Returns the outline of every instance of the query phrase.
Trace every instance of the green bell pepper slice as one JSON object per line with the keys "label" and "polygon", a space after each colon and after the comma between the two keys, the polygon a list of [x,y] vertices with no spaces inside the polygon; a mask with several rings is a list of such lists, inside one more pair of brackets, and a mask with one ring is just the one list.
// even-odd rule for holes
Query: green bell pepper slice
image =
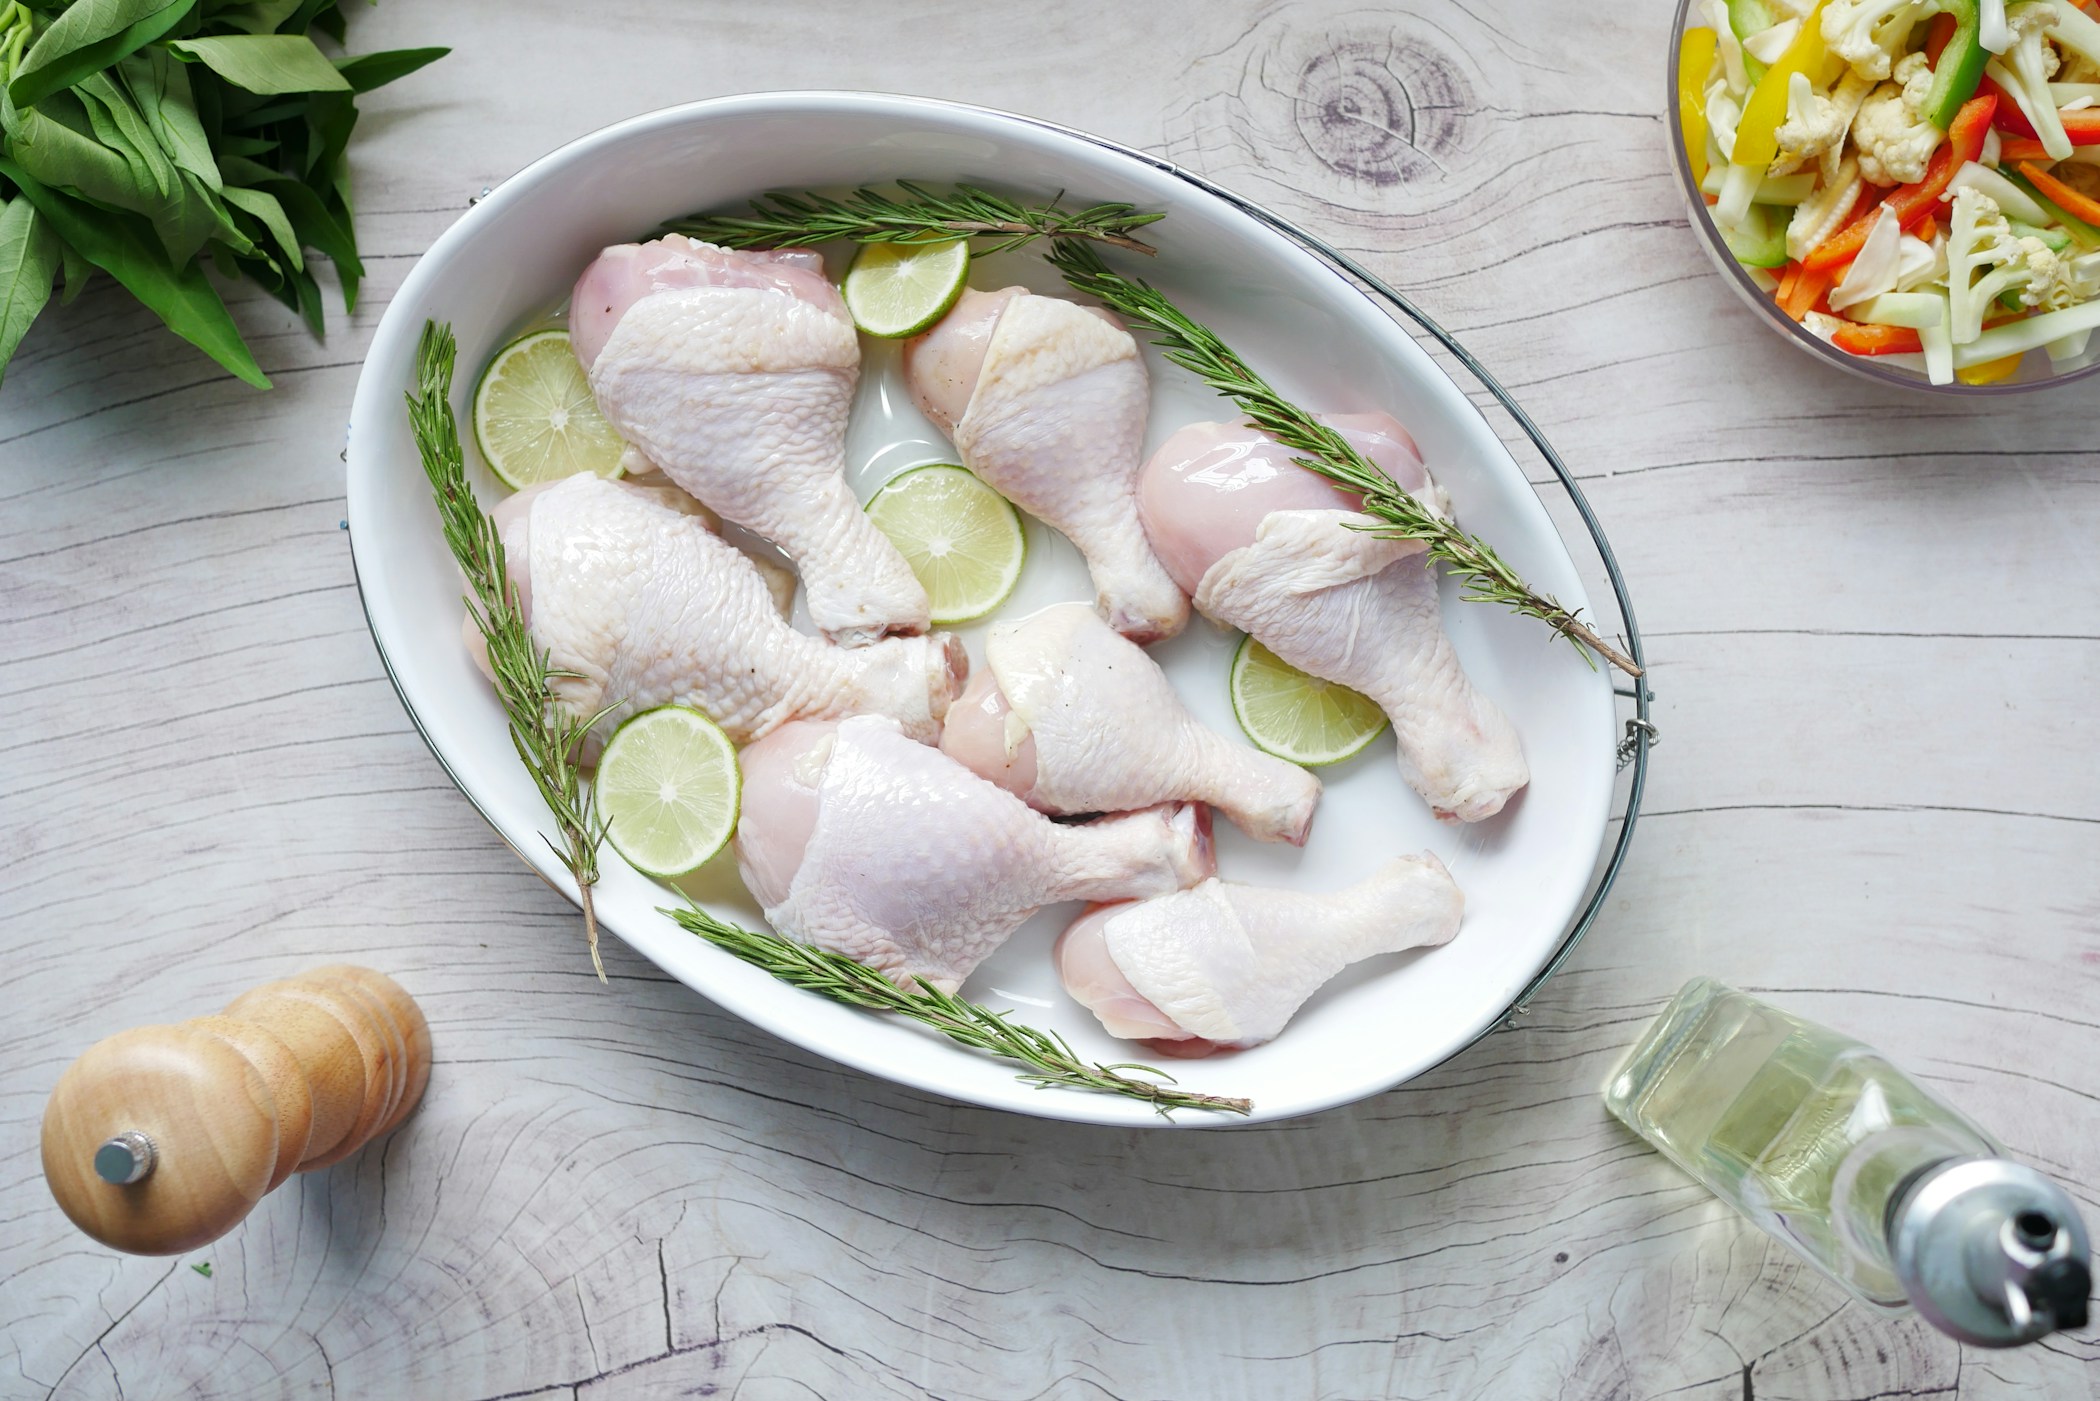
{"label": "green bell pepper slice", "polygon": [[1980,40],[1980,0],[1940,0],[1938,11],[1955,17],[1956,29],[1934,68],[1934,80],[1923,107],[1923,115],[1942,131],[1947,129],[1960,109],[1977,91],[1990,55]]}

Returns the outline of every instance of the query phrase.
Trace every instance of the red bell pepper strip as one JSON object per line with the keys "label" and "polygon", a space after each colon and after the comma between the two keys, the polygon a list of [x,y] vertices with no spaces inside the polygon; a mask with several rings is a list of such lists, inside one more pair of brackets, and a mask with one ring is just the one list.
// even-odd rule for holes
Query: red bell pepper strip
{"label": "red bell pepper strip", "polygon": [[[2000,98],[1994,122],[2001,132],[2011,133],[2021,140],[2039,140],[2039,133],[2017,103],[1991,80],[1985,79],[1985,86]],[[2100,144],[2100,108],[2088,108],[2059,113],[2059,118],[2073,146]]]}
{"label": "red bell pepper strip", "polygon": [[2018,163],[2018,170],[2040,191],[2064,210],[2089,224],[2100,224],[2100,202],[2060,180],[2032,161],[2022,161]]}
{"label": "red bell pepper strip", "polygon": [[1921,353],[1923,348],[1919,332],[1911,328],[1845,322],[1833,333],[1832,343],[1838,348],[1854,355],[1869,356],[1899,353]]}
{"label": "red bell pepper strip", "polygon": [[[2000,130],[2028,140],[2039,139],[2039,133],[2017,103],[1993,80],[1986,77],[1978,89],[2000,98],[1994,121]],[[2059,111],[2059,118],[2074,146],[2100,144],[2100,108],[2087,108],[2071,111]]]}
{"label": "red bell pepper strip", "polygon": [[2019,107],[2017,103],[1995,80],[1985,75],[1980,81],[1978,89],[1979,95],[1989,95],[1999,99],[1995,115],[1995,123],[2001,131],[2038,138],[2038,134]]}
{"label": "red bell pepper strip", "polygon": [[[1964,105],[1948,131],[1948,137],[1934,152],[1923,180],[1895,189],[1882,203],[1894,210],[1903,229],[1913,228],[1934,212],[1957,170],[1980,157],[1993,113],[1999,105],[1996,96],[1985,94],[1972,99]],[[1811,269],[1831,269],[1854,258],[1863,246],[1877,211],[1870,209],[1857,216],[1812,251],[1803,262]]]}
{"label": "red bell pepper strip", "polygon": [[1928,26],[1924,51],[1930,64],[1937,68],[1945,50],[1956,34],[1959,22],[1955,15],[1944,11],[1933,16]]}

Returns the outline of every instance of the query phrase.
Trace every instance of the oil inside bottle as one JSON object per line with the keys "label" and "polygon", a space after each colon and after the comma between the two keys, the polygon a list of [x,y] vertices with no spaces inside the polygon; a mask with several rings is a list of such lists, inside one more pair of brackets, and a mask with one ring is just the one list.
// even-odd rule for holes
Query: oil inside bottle
{"label": "oil inside bottle", "polygon": [[1997,1144],[1969,1121],[1863,1044],[1701,978],[1687,985],[1611,1079],[1604,1095],[1611,1111],[1739,1212],[1793,1247],[1863,1300],[1890,1310],[1906,1307],[1906,1292],[1894,1273],[1888,1246],[1888,1219],[1894,1200],[1919,1171],[1950,1158],[2000,1154]]}

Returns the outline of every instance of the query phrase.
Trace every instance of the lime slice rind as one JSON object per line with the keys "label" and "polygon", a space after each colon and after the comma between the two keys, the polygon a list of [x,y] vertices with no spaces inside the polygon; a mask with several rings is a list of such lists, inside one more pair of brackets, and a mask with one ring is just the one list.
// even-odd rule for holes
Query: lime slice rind
{"label": "lime slice rind", "polygon": [[576,360],[566,330],[528,332],[500,349],[484,370],[474,392],[472,418],[476,447],[493,474],[515,490],[587,471],[608,478],[620,476],[623,441],[598,410],[585,373]]}
{"label": "lime slice rind", "polygon": [[866,507],[871,520],[898,549],[929,596],[932,623],[945,626],[975,621],[1000,607],[1016,588],[1026,557],[1026,533],[1018,510],[968,470],[951,464],[932,464],[904,472],[880,489]]}
{"label": "lime slice rind", "polygon": [[952,306],[968,283],[969,247],[967,240],[865,244],[854,258],[840,289],[857,328],[881,339],[899,339],[920,333],[938,321]]}
{"label": "lime slice rind", "polygon": [[1290,666],[1252,637],[1244,637],[1235,652],[1230,669],[1230,692],[1235,716],[1248,739],[1267,753],[1311,768],[1337,764],[1361,752],[1388,727],[1388,719],[1373,701],[1352,690],[1311,676]]}
{"label": "lime slice rind", "polygon": [[621,724],[604,747],[594,782],[595,801],[614,849],[641,873],[661,879],[686,875],[716,855],[734,834],[740,807],[741,783],[734,745],[714,722],[689,706],[667,705],[638,713]]}

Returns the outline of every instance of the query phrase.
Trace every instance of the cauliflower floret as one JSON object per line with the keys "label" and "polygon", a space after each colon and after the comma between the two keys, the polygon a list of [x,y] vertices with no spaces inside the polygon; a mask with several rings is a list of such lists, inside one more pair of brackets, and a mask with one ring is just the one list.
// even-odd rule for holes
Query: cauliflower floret
{"label": "cauliflower floret", "polygon": [[1881,83],[1862,103],[1851,127],[1862,176],[1871,183],[1883,185],[1912,184],[1922,179],[1930,159],[1944,135],[1921,112],[1934,80],[1930,63],[1922,53],[1912,53],[1895,65],[1889,82]]}
{"label": "cauliflower floret", "polygon": [[2049,81],[2061,69],[2061,60],[2048,35],[2057,21],[2057,12],[2050,0],[2028,0],[2007,8],[2007,21],[2012,41],[2001,62],[1995,59],[1986,66],[1986,73],[2009,94],[2038,133],[2051,160],[2062,160],[2071,154],[2073,146],[2064,129]]}
{"label": "cauliflower floret", "polygon": [[[1949,223],[1948,268],[1952,340],[1955,345],[1969,344],[1981,334],[1983,320],[1991,304],[2005,291],[2027,288],[2037,272],[2029,260],[2035,248],[2048,251],[2041,239],[2016,239],[1997,201],[1972,186],[1959,186],[1955,190]],[[2046,274],[2054,280],[2066,275],[2052,270]],[[2037,295],[2055,295],[2047,285]]]}
{"label": "cauliflower floret", "polygon": [[1878,81],[1888,78],[1925,8],[1914,0],[1830,0],[1821,15],[1821,29],[1827,45],[1863,76]]}
{"label": "cauliflower floret", "polygon": [[1795,18],[1805,18],[1816,9],[1817,0],[1776,0],[1775,9],[1782,15]]}
{"label": "cauliflower floret", "polygon": [[1796,73],[1790,78],[1788,116],[1775,131],[1780,153],[1768,171],[1774,176],[1792,174],[1819,156],[1825,184],[1832,182],[1843,153],[1844,138],[1863,101],[1875,85],[1873,81],[1848,70],[1829,96],[1817,95],[1805,74]]}
{"label": "cauliflower floret", "polygon": [[2020,302],[2025,306],[2047,311],[2065,309],[2084,300],[2070,261],[2064,258],[2038,237],[2025,237],[2017,240],[2020,261],[2027,269],[2028,279],[2020,291]]}

